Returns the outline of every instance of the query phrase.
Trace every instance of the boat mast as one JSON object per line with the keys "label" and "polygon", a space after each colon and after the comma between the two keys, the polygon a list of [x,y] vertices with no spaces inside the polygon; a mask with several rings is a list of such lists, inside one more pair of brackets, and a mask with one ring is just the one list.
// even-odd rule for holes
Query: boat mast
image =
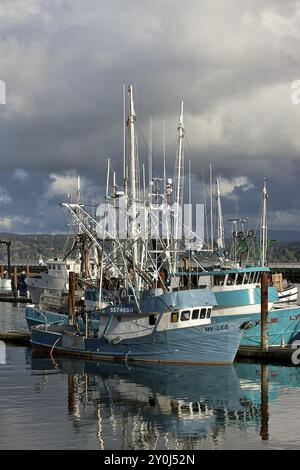
{"label": "boat mast", "polygon": [[164,190],[166,187],[166,122],[164,118],[163,123],[163,170]]}
{"label": "boat mast", "polygon": [[191,192],[191,160],[189,160],[188,163],[188,201],[190,208],[192,203]]}
{"label": "boat mast", "polygon": [[222,212],[221,201],[221,195],[220,190],[219,183],[220,182],[216,181],[217,195],[217,244],[220,251],[221,251],[225,249],[224,230],[224,225]]}
{"label": "boat mast", "polygon": [[77,204],[80,205],[81,203],[81,186],[80,175],[78,175],[77,178]]}
{"label": "boat mast", "polygon": [[150,115],[149,120],[149,126],[148,145],[148,166],[149,190],[150,206],[152,203],[153,183],[152,164],[153,164],[152,157],[153,159],[152,150],[152,118]]}
{"label": "boat mast", "polygon": [[178,142],[176,159],[175,172],[175,196],[174,213],[175,217],[174,224],[174,230],[175,250],[173,270],[176,271],[177,258],[178,240],[179,233],[180,212],[182,209],[182,204],[183,190],[182,183],[183,179],[184,157],[184,143],[183,145],[184,137],[184,133],[183,110],[183,100],[181,104],[181,109],[178,128]]}
{"label": "boat mast", "polygon": [[[129,98],[129,106],[128,125],[130,141],[130,168],[131,190],[131,215],[132,219],[131,230],[131,234],[133,241],[133,266],[134,272],[138,262],[137,235],[137,228],[136,224],[137,212],[136,203],[137,199],[136,182],[136,162],[135,127],[135,122],[136,118],[135,113],[133,95],[133,88],[130,84],[128,88]],[[135,286],[137,289],[138,283],[137,275],[135,271]]]}
{"label": "boat mast", "polygon": [[264,179],[263,196],[263,209],[262,216],[261,237],[261,266],[266,266],[267,244],[267,201],[268,197],[267,188],[267,178]]}
{"label": "boat mast", "polygon": [[204,212],[204,222],[205,226],[204,239],[204,241],[206,237],[206,243],[209,249],[209,241],[208,224],[208,220],[207,215],[208,217],[207,209],[206,192],[205,187],[204,170],[202,167],[202,178],[203,194]]}
{"label": "boat mast", "polygon": [[107,200],[109,196],[109,187],[110,171],[110,160],[108,157],[107,164],[107,171],[106,180],[105,195],[105,199]]}
{"label": "boat mast", "polygon": [[[142,196],[143,212],[143,218],[141,222],[143,223],[142,230],[143,237],[142,240],[142,245],[140,263],[141,269],[145,269],[147,265],[147,248],[146,250],[147,238],[148,234],[147,233],[147,220],[148,214],[146,208],[147,199],[146,194],[146,181],[145,166],[146,165],[142,164],[142,181],[143,187],[142,191],[143,197]],[[142,288],[142,280],[140,277],[139,282],[139,290],[143,289]]]}
{"label": "boat mast", "polygon": [[125,84],[123,84],[123,177],[124,193],[126,196],[127,192],[127,177],[126,156],[126,95]]}
{"label": "boat mast", "polygon": [[[78,207],[79,206],[81,205],[81,180],[80,175],[77,175],[77,189],[76,194]],[[80,235],[81,233],[81,229],[79,225],[77,223],[76,226],[76,235]]]}
{"label": "boat mast", "polygon": [[211,250],[213,253],[214,245],[213,247],[214,242],[213,225],[213,196],[212,177],[212,165],[210,164],[210,205],[210,232],[211,240]]}

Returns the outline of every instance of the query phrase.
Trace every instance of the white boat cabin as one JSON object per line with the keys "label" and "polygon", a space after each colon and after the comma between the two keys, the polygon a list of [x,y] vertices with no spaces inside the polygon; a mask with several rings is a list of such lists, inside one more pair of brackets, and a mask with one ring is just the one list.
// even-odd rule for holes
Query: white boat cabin
{"label": "white boat cabin", "polygon": [[178,272],[173,275],[180,279],[179,284],[182,288],[187,287],[192,287],[205,288],[209,287],[215,290],[227,288],[239,289],[243,287],[247,288],[252,287],[260,287],[261,271],[269,271],[269,268],[253,267],[246,267],[248,268],[226,269],[227,270],[222,269],[218,270],[197,272],[198,271],[183,272]]}
{"label": "white boat cabin", "polygon": [[110,306],[110,314],[106,315],[101,314],[99,320],[99,337],[104,336],[110,342],[119,342],[125,339],[141,337],[149,334],[155,329],[158,331],[165,331],[193,327],[197,327],[211,324],[211,318],[212,306],[189,308],[185,308],[172,311],[167,311],[161,314],[157,313],[145,314],[138,315],[133,312],[130,314],[126,312],[126,307],[123,312],[121,308]]}
{"label": "white boat cabin", "polygon": [[79,261],[72,259],[61,260],[59,259],[48,259],[46,262],[48,273],[50,276],[58,278],[68,278],[69,272],[73,272],[79,274],[81,265]]}

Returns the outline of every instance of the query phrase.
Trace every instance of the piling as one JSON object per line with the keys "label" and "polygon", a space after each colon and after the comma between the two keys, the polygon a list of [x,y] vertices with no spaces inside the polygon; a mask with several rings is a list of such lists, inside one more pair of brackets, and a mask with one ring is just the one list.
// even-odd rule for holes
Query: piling
{"label": "piling", "polygon": [[4,267],[2,264],[0,267],[0,278],[3,279],[4,277]]}
{"label": "piling", "polygon": [[10,279],[11,275],[11,256],[10,252],[11,248],[11,241],[1,240],[0,239],[0,244],[2,244],[6,245],[7,249],[7,263],[8,279]]}
{"label": "piling", "polygon": [[7,241],[9,242],[6,242],[7,248],[7,265],[8,279],[10,279],[11,275],[11,245],[11,241]]}
{"label": "piling", "polygon": [[13,280],[12,287],[13,295],[16,299],[18,296],[18,285],[17,270],[17,266],[14,266],[13,273]]}
{"label": "piling", "polygon": [[68,374],[68,411],[70,415],[74,415],[76,411],[76,387],[75,378],[74,374]]}
{"label": "piling", "polygon": [[261,275],[261,352],[268,352],[268,287],[269,281],[268,272],[262,272]]}
{"label": "piling", "polygon": [[74,325],[75,321],[75,294],[77,275],[73,272],[69,272],[69,288],[68,309],[68,313],[69,325]]}
{"label": "piling", "polygon": [[260,435],[262,440],[264,441],[269,439],[269,411],[268,396],[269,392],[268,375],[268,365],[264,364],[261,364],[261,422]]}
{"label": "piling", "polygon": [[14,344],[29,345],[30,341],[31,335],[29,331],[17,331],[19,332],[13,331],[10,331],[6,332],[0,332],[0,341],[2,341]]}

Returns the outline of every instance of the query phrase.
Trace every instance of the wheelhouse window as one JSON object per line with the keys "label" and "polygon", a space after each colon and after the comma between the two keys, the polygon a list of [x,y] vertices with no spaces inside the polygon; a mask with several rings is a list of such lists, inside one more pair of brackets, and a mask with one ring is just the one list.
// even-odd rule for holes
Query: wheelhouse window
{"label": "wheelhouse window", "polygon": [[234,285],[235,283],[235,274],[230,273],[227,277],[227,283],[225,284],[230,285]]}
{"label": "wheelhouse window", "polygon": [[206,316],[206,308],[202,308],[200,314],[200,319],[204,319]]}
{"label": "wheelhouse window", "polygon": [[180,320],[183,321],[188,321],[190,318],[190,311],[188,310],[184,311],[181,312]]}
{"label": "wheelhouse window", "polygon": [[178,312],[172,312],[171,315],[171,323],[175,323],[178,322],[179,315]]}
{"label": "wheelhouse window", "polygon": [[219,286],[220,286],[224,285],[225,279],[225,275],[218,275],[214,276],[214,285]]}
{"label": "wheelhouse window", "polygon": [[156,321],[156,315],[149,315],[149,325],[155,325]]}
{"label": "wheelhouse window", "polygon": [[211,309],[207,309],[206,319],[207,318],[208,320],[211,316]]}
{"label": "wheelhouse window", "polygon": [[199,309],[194,309],[192,313],[192,318],[193,320],[198,319],[199,315]]}

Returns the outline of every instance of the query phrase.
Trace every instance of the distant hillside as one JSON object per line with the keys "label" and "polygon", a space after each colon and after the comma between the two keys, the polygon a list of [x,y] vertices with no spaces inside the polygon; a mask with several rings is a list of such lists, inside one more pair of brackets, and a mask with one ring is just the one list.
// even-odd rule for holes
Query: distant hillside
{"label": "distant hillside", "polygon": [[300,242],[300,232],[295,230],[269,230],[268,234],[269,238],[269,239],[273,239],[285,244],[286,243],[296,243]]}
{"label": "distant hillside", "polygon": [[[59,257],[64,249],[68,250],[72,243],[72,240],[66,235],[34,234],[26,235],[22,235],[11,233],[0,233],[0,240],[11,241],[11,257],[12,261],[38,260],[41,256],[44,260],[48,258]],[[0,244],[0,263],[6,263],[6,245]]]}
{"label": "distant hillside", "polygon": [[[72,238],[62,234],[57,235],[43,234],[37,234],[23,235],[11,233],[0,233],[0,240],[9,240],[12,242],[11,247],[11,254],[12,262],[31,260],[37,260],[41,257],[44,259],[62,256],[62,252],[66,252],[70,249],[72,242]],[[288,262],[300,262],[300,241],[294,241],[290,242],[279,242],[270,248],[269,257],[269,261]],[[0,245],[0,264],[6,263],[6,246],[1,244]],[[275,234],[271,231],[272,239]]]}
{"label": "distant hillside", "polygon": [[300,262],[300,242],[298,241],[299,242],[279,243],[273,247],[272,248],[268,257],[269,261],[288,262]]}

